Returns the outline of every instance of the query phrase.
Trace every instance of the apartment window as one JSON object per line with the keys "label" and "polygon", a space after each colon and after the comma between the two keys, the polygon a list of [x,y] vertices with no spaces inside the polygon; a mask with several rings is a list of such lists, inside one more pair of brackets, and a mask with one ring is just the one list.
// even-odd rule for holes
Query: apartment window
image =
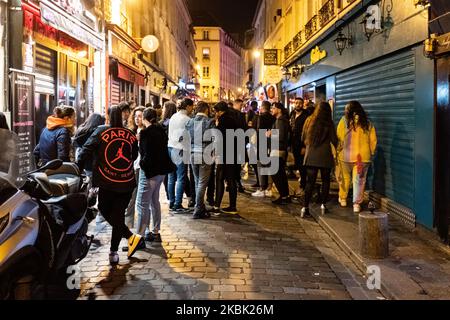
{"label": "apartment window", "polygon": [[210,48],[203,48],[202,52],[203,56],[203,59],[210,59]]}
{"label": "apartment window", "polygon": [[208,67],[203,67],[203,78],[209,78],[210,76],[210,68]]}
{"label": "apartment window", "polygon": [[209,40],[209,31],[203,31],[203,39],[205,40]]}
{"label": "apartment window", "polygon": [[203,93],[203,98],[207,99],[208,97],[209,99],[209,86],[203,86],[203,91],[202,89]]}

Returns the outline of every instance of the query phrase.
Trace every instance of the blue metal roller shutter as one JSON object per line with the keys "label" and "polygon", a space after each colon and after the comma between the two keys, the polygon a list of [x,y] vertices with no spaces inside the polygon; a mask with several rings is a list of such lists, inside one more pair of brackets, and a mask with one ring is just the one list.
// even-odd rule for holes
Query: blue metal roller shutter
{"label": "blue metal roller shutter", "polygon": [[357,100],[362,104],[376,128],[379,142],[375,162],[371,171],[368,186],[371,189],[409,208],[414,211],[415,143],[415,58],[412,49],[404,52],[355,68],[337,75],[336,80],[336,99],[335,118],[338,123],[343,115],[346,104],[352,100]]}

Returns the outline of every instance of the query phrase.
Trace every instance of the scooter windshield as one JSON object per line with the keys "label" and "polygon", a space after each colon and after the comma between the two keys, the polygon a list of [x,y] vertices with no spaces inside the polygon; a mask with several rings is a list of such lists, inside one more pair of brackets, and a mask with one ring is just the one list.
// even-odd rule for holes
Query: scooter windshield
{"label": "scooter windshield", "polygon": [[0,178],[3,180],[7,180],[11,185],[16,185],[16,181],[18,177],[18,163],[17,154],[18,138],[16,134],[8,130],[4,129],[0,129]]}

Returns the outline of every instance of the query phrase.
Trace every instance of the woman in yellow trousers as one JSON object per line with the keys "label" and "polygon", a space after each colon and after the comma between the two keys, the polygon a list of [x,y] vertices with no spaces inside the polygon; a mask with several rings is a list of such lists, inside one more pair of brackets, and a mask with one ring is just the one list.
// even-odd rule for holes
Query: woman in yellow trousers
{"label": "woman in yellow trousers", "polygon": [[353,197],[354,213],[361,213],[361,206],[363,202],[368,170],[374,157],[377,145],[377,137],[375,128],[370,122],[365,111],[359,102],[353,100],[346,106],[345,115],[341,120],[337,129],[337,133],[339,141],[338,154],[338,179],[340,188],[339,195],[339,202],[342,207],[347,207],[347,200],[351,182],[353,184]]}

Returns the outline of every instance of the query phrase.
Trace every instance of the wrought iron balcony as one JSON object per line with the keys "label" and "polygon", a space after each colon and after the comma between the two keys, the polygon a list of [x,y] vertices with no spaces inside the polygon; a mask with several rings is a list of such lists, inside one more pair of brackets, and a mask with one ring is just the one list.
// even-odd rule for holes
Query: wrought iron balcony
{"label": "wrought iron balcony", "polygon": [[319,11],[319,14],[320,26],[323,27],[334,17],[335,13],[335,0],[328,0]]}
{"label": "wrought iron balcony", "polygon": [[306,41],[310,39],[318,29],[318,16],[316,15],[311,18],[311,19],[305,26],[305,37]]}
{"label": "wrought iron balcony", "polygon": [[293,50],[295,51],[301,46],[303,42],[302,41],[302,31],[300,31],[293,39],[292,44],[293,42]]}
{"label": "wrought iron balcony", "polygon": [[284,56],[286,60],[293,52],[293,43],[292,41],[290,42],[285,46],[284,51]]}

